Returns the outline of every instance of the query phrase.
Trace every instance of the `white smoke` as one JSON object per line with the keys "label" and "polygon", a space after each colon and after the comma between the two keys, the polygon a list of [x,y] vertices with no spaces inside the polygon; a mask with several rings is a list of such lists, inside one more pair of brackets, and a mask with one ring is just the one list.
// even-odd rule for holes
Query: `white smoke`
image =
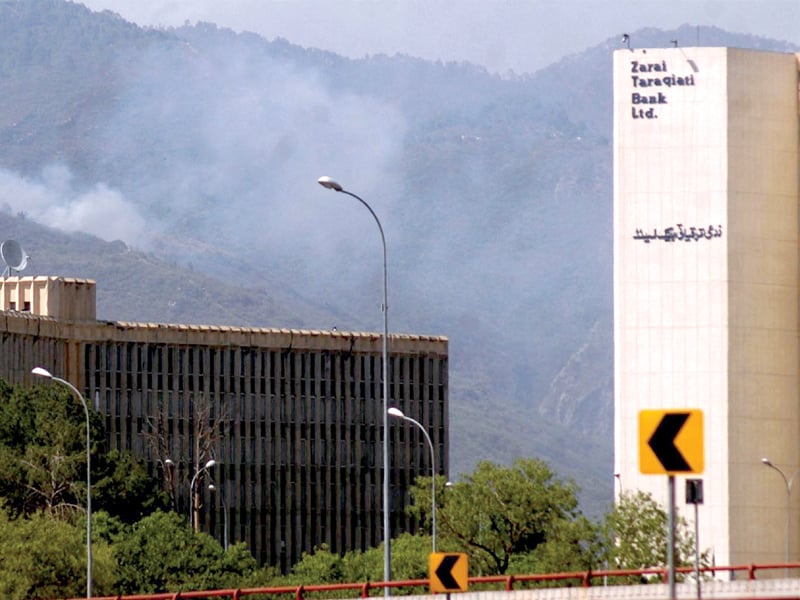
{"label": "white smoke", "polygon": [[28,178],[7,170],[0,170],[0,205],[6,212],[21,214],[41,224],[67,232],[81,232],[96,236],[106,241],[123,240],[127,245],[141,248],[147,246],[148,235],[145,221],[134,206],[125,199],[121,193],[102,183],[97,183],[91,188],[82,190],[73,188],[73,175],[64,165],[46,167],[38,178]]}
{"label": "white smoke", "polygon": [[[236,36],[201,26],[196,42],[157,44],[136,55],[136,60],[125,64],[125,85],[116,92],[113,115],[97,122],[86,142],[99,159],[98,169],[136,206],[150,228],[170,233],[155,240],[152,251],[179,264],[203,264],[208,274],[231,278],[230,261],[235,260],[237,270],[253,264],[275,276],[290,275],[294,284],[312,297],[327,298],[335,284],[353,294],[380,281],[379,236],[369,214],[352,199],[321,188],[316,179],[327,174],[368,201],[385,221],[388,237],[395,235],[390,214],[397,202],[396,190],[407,129],[406,117],[399,107],[355,86],[343,86],[351,69],[347,62],[333,60],[331,65],[274,57],[266,43]],[[192,30],[181,32],[191,39]]]}

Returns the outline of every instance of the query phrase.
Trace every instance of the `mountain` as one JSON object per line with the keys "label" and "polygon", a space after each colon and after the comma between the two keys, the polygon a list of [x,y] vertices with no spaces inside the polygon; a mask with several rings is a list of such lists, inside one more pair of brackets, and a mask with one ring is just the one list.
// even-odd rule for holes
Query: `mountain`
{"label": "mountain", "polygon": [[[368,203],[380,219],[386,237],[390,331],[448,335],[450,342],[451,478],[469,471],[482,459],[506,463],[519,456],[539,456],[581,485],[584,510],[599,513],[611,499],[613,396],[612,270],[611,51],[619,46],[617,37],[524,78],[501,78],[471,64],[431,62],[400,55],[354,59],[202,23],[171,29],[142,29],[109,12],[93,13],[78,3],[61,0],[3,0],[0,9],[0,237],[18,239],[33,258],[33,273],[94,278],[98,286],[98,316],[103,319],[366,330],[381,330],[382,272],[380,236],[372,218],[354,199],[318,187],[317,177],[329,174]],[[685,27],[674,31],[643,30],[629,34],[638,45],[667,46],[673,39],[791,51],[790,45],[706,28]]]}

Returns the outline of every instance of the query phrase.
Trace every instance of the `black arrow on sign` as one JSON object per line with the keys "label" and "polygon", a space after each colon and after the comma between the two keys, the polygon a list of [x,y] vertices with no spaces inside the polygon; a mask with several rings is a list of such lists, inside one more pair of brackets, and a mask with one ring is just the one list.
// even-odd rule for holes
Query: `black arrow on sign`
{"label": "black arrow on sign", "polygon": [[689,417],[691,413],[672,413],[664,415],[648,443],[648,444],[666,471],[678,472],[685,471],[691,471],[691,467],[675,446],[674,441],[676,437]]}
{"label": "black arrow on sign", "polygon": [[436,570],[435,573],[442,585],[446,589],[461,589],[458,583],[451,573],[452,568],[454,567],[460,557],[457,555],[446,555]]}

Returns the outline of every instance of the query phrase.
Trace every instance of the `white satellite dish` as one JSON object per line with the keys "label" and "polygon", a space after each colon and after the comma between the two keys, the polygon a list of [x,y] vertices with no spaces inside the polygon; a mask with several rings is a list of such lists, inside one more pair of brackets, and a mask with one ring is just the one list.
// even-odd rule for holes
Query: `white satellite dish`
{"label": "white satellite dish", "polygon": [[14,240],[7,240],[0,243],[0,256],[6,266],[2,277],[8,276],[13,271],[18,272],[24,270],[27,266],[29,257],[18,242]]}

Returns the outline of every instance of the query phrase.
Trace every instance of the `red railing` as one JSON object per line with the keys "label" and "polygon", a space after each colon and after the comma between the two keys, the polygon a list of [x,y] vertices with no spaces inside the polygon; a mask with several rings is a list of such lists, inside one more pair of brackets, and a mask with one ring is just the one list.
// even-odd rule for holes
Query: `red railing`
{"label": "red railing", "polygon": [[[429,579],[384,582],[372,582],[306,585],[265,588],[189,591],[136,595],[95,597],[96,600],[175,600],[197,598],[228,598],[236,600],[249,596],[264,595],[274,596],[283,595],[293,595],[295,600],[304,600],[307,594],[318,592],[358,591],[361,598],[370,598],[370,592],[387,588],[429,588]],[[649,569],[592,571],[542,574],[523,574],[492,576],[478,576],[468,578],[469,585],[494,586],[500,585],[504,591],[513,591],[515,583],[524,583],[565,582],[565,588],[572,582],[578,583],[584,587],[590,587],[593,581],[624,577],[637,577],[658,576],[666,583],[669,571],[665,568],[651,568]],[[719,567],[719,566],[700,568],[701,573],[715,576],[720,573],[728,573],[732,578],[736,572],[746,572],[748,580],[755,580],[757,572],[782,569],[800,569],[800,562]],[[681,567],[676,569],[676,573],[682,575],[695,573],[694,567]]]}

